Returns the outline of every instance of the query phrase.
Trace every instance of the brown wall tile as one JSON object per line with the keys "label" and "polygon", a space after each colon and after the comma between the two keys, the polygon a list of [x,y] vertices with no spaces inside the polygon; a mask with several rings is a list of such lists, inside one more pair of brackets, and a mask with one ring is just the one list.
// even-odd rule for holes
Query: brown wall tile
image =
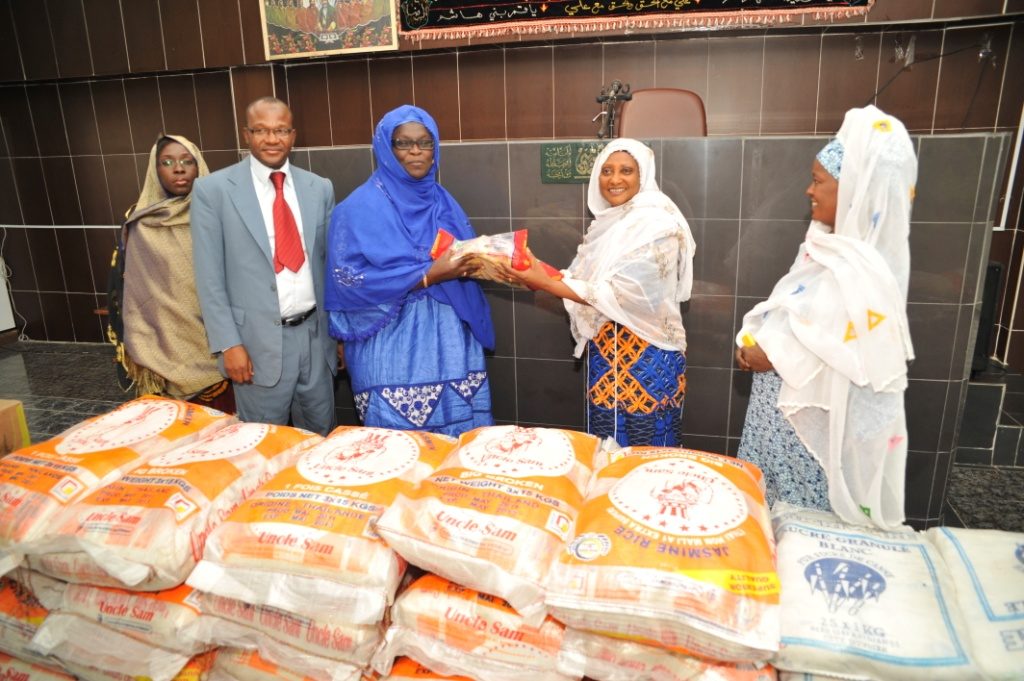
{"label": "brown wall tile", "polygon": [[19,315],[17,322],[21,325],[21,317],[25,320],[24,332],[29,338],[39,340],[46,340],[46,333],[42,315],[42,310],[38,292],[34,291],[19,292],[15,291],[12,295],[13,304]]}
{"label": "brown wall tile", "polygon": [[234,104],[232,99],[230,73],[226,71],[195,74],[195,86],[203,151],[210,150],[237,149],[237,136]]}
{"label": "brown wall tile", "polygon": [[765,38],[764,63],[765,85],[763,95],[761,121],[761,133],[809,134],[815,132],[815,109],[818,98],[817,84],[820,76],[819,72],[821,39],[819,35],[791,35]]}
{"label": "brown wall tile", "polygon": [[11,271],[9,283],[12,290],[38,290],[27,233],[29,230],[25,228],[7,227],[7,239],[4,243],[4,254],[5,262]]}
{"label": "brown wall tile", "polygon": [[531,48],[509,48],[505,54],[505,90],[508,134],[508,138],[550,138],[554,136],[553,79],[553,47],[535,47]]}
{"label": "brown wall tile", "polygon": [[33,156],[38,155],[38,149],[33,128],[26,87],[22,85],[13,85],[0,88],[0,122],[7,145],[9,154],[15,156]]}
{"label": "brown wall tile", "polygon": [[164,124],[168,130],[173,130],[198,144],[200,143],[200,134],[194,83],[192,74],[180,76],[160,76],[158,81]]}
{"label": "brown wall tile", "polygon": [[90,84],[86,82],[80,83],[62,83],[58,86],[71,155],[92,154],[100,154],[100,143],[95,111]]}
{"label": "brown wall tile", "polygon": [[704,37],[682,39],[660,40],[655,43],[655,86],[685,89],[696,92],[707,104],[709,40]]}
{"label": "brown wall tile", "polygon": [[160,17],[164,38],[164,48],[168,70],[178,70],[202,68],[204,64],[203,59],[203,45],[199,20],[199,13],[196,0],[175,0],[171,2],[159,2]]}
{"label": "brown wall tile", "polygon": [[375,125],[386,113],[403,104],[413,104],[411,57],[369,59],[371,106],[371,119]]}
{"label": "brown wall tile", "polygon": [[62,272],[59,252],[57,247],[56,230],[52,228],[28,228],[26,232],[34,266],[38,286],[40,291],[66,291],[65,284]]}
{"label": "brown wall tile", "polygon": [[604,85],[608,85],[614,80],[618,80],[625,84],[629,84],[632,90],[654,87],[656,80],[656,64],[655,60],[656,42],[649,40],[634,42],[606,43],[603,47],[604,72],[603,77]]}
{"label": "brown wall tile", "polygon": [[220,66],[231,66],[243,63],[242,31],[238,0],[203,0],[199,5],[199,15],[202,34],[203,54],[206,68]]}
{"label": "brown wall tile", "polygon": [[93,275],[93,282],[94,290],[98,292],[105,292],[112,259],[113,250],[120,232],[116,229],[104,228],[86,228],[85,232],[88,248],[89,259]]}
{"label": "brown wall tile", "polygon": [[294,123],[297,130],[296,145],[300,147],[323,146],[331,146],[331,128],[330,107],[327,84],[326,67],[322,62],[308,65],[289,67],[287,71],[287,89],[285,93],[279,92],[278,96],[288,102],[292,111]]}
{"label": "brown wall tile", "polygon": [[69,155],[69,150],[57,86],[52,84],[28,86],[26,90],[32,118],[33,125],[39,145],[40,154],[44,156],[63,155]]}
{"label": "brown wall tile", "polygon": [[231,70],[232,85],[234,94],[235,114],[238,124],[239,144],[240,148],[248,148],[244,141],[242,128],[246,120],[245,110],[249,103],[261,97],[273,94],[273,80],[270,67],[266,66],[235,68]]}
{"label": "brown wall tile", "polygon": [[18,198],[12,163],[10,158],[1,158],[0,163],[0,224],[8,225],[23,224]]}
{"label": "brown wall tile", "polygon": [[130,70],[135,73],[160,71],[167,68],[164,51],[164,41],[161,29],[161,20],[158,0],[132,0],[128,2],[121,2],[121,8]]}
{"label": "brown wall tile", "polygon": [[58,76],[56,57],[52,37],[45,7],[36,0],[11,0],[10,2],[17,39],[26,78],[30,80],[54,78]]}
{"label": "brown wall tile", "polygon": [[875,4],[871,9],[867,18],[868,23],[878,23],[916,19],[926,19],[931,18],[934,0],[876,0]]}
{"label": "brown wall tile", "polygon": [[1007,333],[1007,345],[1005,351],[1005,360],[1009,367],[1017,371],[1024,370],[1024,331],[1014,330]]}
{"label": "brown wall tile", "polygon": [[86,26],[88,31],[91,56],[94,73],[98,75],[127,73],[129,68],[126,39],[119,0],[88,0],[84,4]]}
{"label": "brown wall tile", "polygon": [[[83,225],[107,225],[116,224],[111,208],[105,171],[102,158],[98,156],[79,156],[71,158],[83,217]],[[119,215],[123,214],[125,207],[119,207]]]}
{"label": "brown wall tile", "polygon": [[880,34],[827,34],[823,35],[820,72],[818,83],[819,91],[816,129],[817,133],[831,133],[837,131],[843,120],[846,111],[855,107],[860,107],[871,100],[876,89],[879,64]]}
{"label": "brown wall tile", "polygon": [[40,159],[36,158],[12,158],[20,205],[25,224],[32,225],[48,225],[53,224]]}
{"label": "brown wall tile", "polygon": [[150,150],[161,132],[165,132],[160,101],[158,78],[154,76],[139,78],[126,78],[123,82],[127,104],[128,115],[132,138],[132,150],[136,153],[144,153]]}
{"label": "brown wall tile", "polygon": [[460,92],[458,56],[453,52],[414,56],[412,62],[413,87],[416,106],[428,111],[437,123],[442,140],[461,140],[460,115],[460,97],[473,95],[466,91]]}
{"label": "brown wall tile", "polygon": [[588,138],[595,137],[600,123],[591,120],[602,110],[596,100],[603,86],[602,48],[600,44],[582,45],[558,45],[554,47],[554,137],[577,137]]}
{"label": "brown wall tile", "polygon": [[331,62],[327,64],[328,91],[331,103],[331,118],[332,140],[334,145],[347,145],[368,144],[372,136],[374,123],[371,119],[370,106],[368,61],[360,59]]}
{"label": "brown wall tile", "polygon": [[93,292],[94,288],[91,264],[88,257],[88,247],[84,228],[55,230],[63,273],[63,278],[69,292]]}
{"label": "brown wall tile", "polygon": [[22,65],[10,3],[0,4],[0,81],[20,81],[24,79]]}
{"label": "brown wall tile", "polygon": [[708,119],[708,133],[715,135],[758,133],[760,126],[760,111],[761,107],[764,37],[738,37],[734,38],[713,38],[709,40],[709,92],[705,101]]}
{"label": "brown wall tile", "polygon": [[93,75],[89,43],[82,0],[45,0],[46,13],[49,17],[51,32],[53,38],[59,75],[63,78]]}
{"label": "brown wall tile", "polygon": [[99,129],[101,150],[105,154],[133,152],[132,138],[128,120],[128,112],[122,79],[97,81],[92,83],[93,102],[98,113],[97,121]]}
{"label": "brown wall tile", "polygon": [[1004,272],[1005,292],[1002,296],[1002,301],[997,313],[997,317],[1001,325],[1009,329],[1011,325],[1011,318],[1017,304],[1018,288],[1022,259],[1024,252],[1024,239],[1015,231],[1015,237],[1011,245],[1010,262],[1009,267]]}
{"label": "brown wall tile", "polygon": [[237,150],[225,150],[205,151],[204,149],[203,154],[204,158],[211,172],[227,167],[239,161],[239,154]]}
{"label": "brown wall tile", "polygon": [[39,296],[42,307],[43,318],[46,328],[46,340],[57,342],[73,342],[75,339],[67,294],[63,292],[58,293],[40,292]]}
{"label": "brown wall tile", "polygon": [[[882,33],[881,43],[879,77],[879,88],[885,88],[884,92],[878,95],[876,103],[879,108],[899,118],[911,132],[931,132],[939,63],[938,59],[922,62],[924,58],[940,54],[942,39],[942,31],[930,30],[926,31],[891,32]],[[896,41],[907,49],[913,36],[916,36],[915,53],[916,63],[909,69],[896,75],[904,65],[904,61],[894,62]]]}
{"label": "brown wall tile", "polygon": [[1024,22],[1019,22],[1013,25],[1008,55],[1004,58],[1006,65],[1004,71],[1002,96],[999,106],[997,125],[1001,128],[1008,128],[1015,129],[1018,124],[1024,100],[1024,71]]}
{"label": "brown wall tile", "polygon": [[48,198],[54,224],[59,225],[79,225],[83,224],[78,198],[76,182],[70,157],[57,157],[55,158],[45,158],[41,160]]}
{"label": "brown wall tile", "polygon": [[[1001,321],[1009,324],[1008,320],[999,320],[999,311],[1003,309],[1003,298],[1007,293],[1007,274],[1009,267],[1013,240],[1017,230],[1005,230],[1003,231],[992,231],[989,260],[999,262],[1002,266],[1002,280],[996,305],[996,326]],[[1012,295],[1013,289],[1009,293]]]}
{"label": "brown wall tile", "polygon": [[244,54],[245,64],[257,64],[265,62],[266,58],[261,23],[260,4],[262,0],[237,0],[240,8],[242,35],[242,42]]}
{"label": "brown wall tile", "polygon": [[[505,60],[506,51],[490,49],[483,51],[459,52],[459,102],[462,140],[501,139],[506,139],[506,94],[505,75],[507,71]],[[421,91],[417,86],[417,101]]]}
{"label": "brown wall tile", "polygon": [[95,310],[101,306],[105,306],[105,302],[100,304],[99,297],[94,294],[83,294],[69,293],[68,298],[73,330],[76,342],[80,343],[87,342],[105,342],[104,325],[104,318],[96,314]]}
{"label": "brown wall tile", "polygon": [[[935,116],[935,130],[959,130],[965,128],[992,128],[995,124],[1010,34],[1010,26],[992,26],[946,30],[943,51],[947,53],[964,50],[943,58],[939,80]],[[994,57],[979,63],[978,50],[970,46],[983,44],[990,39]],[[1014,80],[1020,80],[1020,73]]]}
{"label": "brown wall tile", "polygon": [[935,0],[934,18],[966,17],[1000,15],[1004,4],[1003,0]]}
{"label": "brown wall tile", "polygon": [[110,201],[116,222],[119,223],[128,208],[137,202],[140,191],[140,183],[135,158],[130,155],[117,155],[115,156],[104,156],[103,163],[105,168]]}

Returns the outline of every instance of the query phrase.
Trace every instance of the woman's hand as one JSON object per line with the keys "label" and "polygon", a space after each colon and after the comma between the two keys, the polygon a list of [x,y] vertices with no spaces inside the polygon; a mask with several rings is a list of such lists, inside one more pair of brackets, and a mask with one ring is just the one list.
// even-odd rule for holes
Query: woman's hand
{"label": "woman's hand", "polygon": [[427,286],[462,277],[470,276],[475,272],[475,268],[468,259],[453,259],[450,249],[440,256],[431,266],[427,274]]}
{"label": "woman's hand", "polygon": [[539,260],[527,248],[527,256],[530,261],[530,267],[525,270],[516,270],[507,263],[501,262],[499,266],[501,273],[510,284],[516,284],[527,287],[533,290],[547,290],[553,280],[544,269]]}
{"label": "woman's hand", "polygon": [[736,362],[740,369],[745,371],[762,372],[773,369],[773,365],[759,345],[756,344],[752,346],[746,346],[738,348],[735,353]]}

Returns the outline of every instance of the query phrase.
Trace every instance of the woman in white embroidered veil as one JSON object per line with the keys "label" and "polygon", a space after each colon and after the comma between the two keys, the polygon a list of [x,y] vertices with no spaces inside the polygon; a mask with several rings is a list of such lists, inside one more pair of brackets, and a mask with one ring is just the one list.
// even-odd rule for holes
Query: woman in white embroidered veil
{"label": "woman in white embroidered veil", "polygon": [[746,314],[737,341],[736,357],[739,368],[756,372],[738,455],[764,470],[769,504],[779,500],[802,506],[833,510],[847,522],[893,528],[904,522],[904,487],[907,439],[903,397],[907,384],[907,363],[914,358],[905,311],[909,272],[909,222],[918,166],[913,145],[902,122],[872,106],[848,111],[837,136],[816,155],[807,194],[811,198],[812,221],[791,270],[776,284],[770,297]]}

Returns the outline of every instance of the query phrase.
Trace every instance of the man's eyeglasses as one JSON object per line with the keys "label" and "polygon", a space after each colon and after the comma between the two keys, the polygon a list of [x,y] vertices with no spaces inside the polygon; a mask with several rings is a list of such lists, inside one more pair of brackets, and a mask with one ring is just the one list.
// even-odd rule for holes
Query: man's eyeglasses
{"label": "man's eyeglasses", "polygon": [[400,150],[411,150],[414,145],[421,150],[428,151],[434,149],[435,145],[433,138],[425,138],[420,140],[402,139],[394,139],[392,142],[393,147]]}
{"label": "man's eyeglasses", "polygon": [[256,128],[245,128],[255,137],[260,138],[264,138],[272,134],[278,138],[283,138],[289,136],[294,132],[294,128],[279,128],[271,129],[258,127]]}
{"label": "man's eyeglasses", "polygon": [[193,158],[171,159],[173,158],[163,158],[158,160],[158,164],[166,168],[170,168],[177,165],[185,169],[191,168],[197,165],[197,161]]}

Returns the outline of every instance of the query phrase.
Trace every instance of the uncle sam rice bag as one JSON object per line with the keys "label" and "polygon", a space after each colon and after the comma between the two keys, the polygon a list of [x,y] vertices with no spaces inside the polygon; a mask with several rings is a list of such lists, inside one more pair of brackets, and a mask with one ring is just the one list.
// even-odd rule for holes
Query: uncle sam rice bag
{"label": "uncle sam rice bag", "polygon": [[16,451],[0,459],[0,574],[7,572],[20,562],[22,549],[28,544],[45,536],[52,516],[67,505],[79,500],[92,491],[120,477],[129,470],[175,447],[190,443],[219,428],[234,422],[235,418],[214,410],[180,401],[148,396],[127,403],[108,413],[86,420],[57,437]]}
{"label": "uncle sam rice bag", "polygon": [[780,670],[855,679],[962,681],[981,678],[972,664],[952,581],[943,560],[925,536],[911,531],[887,531],[846,524],[832,513],[798,508],[783,503],[775,505],[773,520],[778,546],[778,572],[782,583],[781,646],[772,664]]}
{"label": "uncle sam rice bag", "polygon": [[262,658],[257,651],[237,648],[224,647],[217,650],[216,658],[209,676],[209,681],[316,681],[313,678],[287,669]]}
{"label": "uncle sam rice bag", "polygon": [[723,661],[764,661],[778,648],[779,585],[774,566],[774,547],[757,467],[730,457],[680,449],[634,447],[612,454],[619,457],[598,472],[577,522],[574,537],[553,570],[546,601],[554,616],[572,628],[610,635]]}
{"label": "uncle sam rice bag", "polygon": [[30,564],[48,574],[66,580],[152,591],[173,588],[183,583],[201,556],[206,537],[246,497],[284,467],[293,464],[304,449],[323,439],[318,435],[296,428],[258,423],[235,423],[220,429],[201,439],[157,456],[64,509],[52,520],[48,540],[35,543],[30,551]]}
{"label": "uncle sam rice bag", "polygon": [[203,591],[258,605],[267,605],[312,617],[345,618],[354,625],[380,622],[404,572],[404,563],[376,534],[377,519],[399,494],[412,489],[420,480],[430,474],[454,447],[454,439],[429,433],[372,428],[340,427],[322,442],[305,453],[294,466],[281,472],[235,510],[223,525],[213,532],[206,544],[204,556],[187,582]]}
{"label": "uncle sam rice bag", "polygon": [[75,677],[56,669],[25,661],[2,652],[0,652],[0,678],[4,681],[75,681]]}
{"label": "uncle sam rice bag", "polygon": [[386,541],[409,562],[464,586],[503,598],[533,623],[541,622],[544,614],[544,593],[551,566],[563,549],[590,480],[599,439],[582,433],[557,429],[496,426],[475,429],[461,435],[458,446],[435,473],[424,480],[419,487],[400,495],[381,518],[377,529]]}

